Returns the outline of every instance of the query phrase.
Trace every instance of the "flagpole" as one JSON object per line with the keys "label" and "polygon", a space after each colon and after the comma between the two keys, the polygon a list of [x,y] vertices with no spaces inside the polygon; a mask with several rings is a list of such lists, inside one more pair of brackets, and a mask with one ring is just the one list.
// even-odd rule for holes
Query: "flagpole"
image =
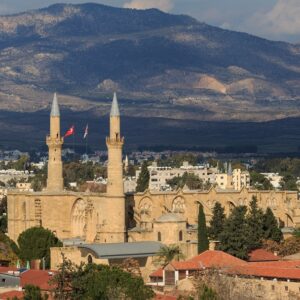
{"label": "flagpole", "polygon": [[73,152],[74,150],[73,155],[73,161],[75,161],[75,132],[74,130],[73,139]]}

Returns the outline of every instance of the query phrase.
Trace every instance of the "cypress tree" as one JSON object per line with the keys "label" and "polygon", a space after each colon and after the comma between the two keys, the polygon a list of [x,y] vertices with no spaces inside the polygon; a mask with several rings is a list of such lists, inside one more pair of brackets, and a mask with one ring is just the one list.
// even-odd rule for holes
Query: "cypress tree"
{"label": "cypress tree", "polygon": [[224,223],[226,218],[225,216],[224,209],[219,202],[216,202],[213,209],[213,215],[211,220],[210,221],[209,235],[211,239],[218,240],[219,240],[219,236],[223,230],[224,228]]}
{"label": "cypress tree", "polygon": [[203,206],[202,204],[199,205],[198,220],[198,252],[199,254],[209,249],[209,242],[207,234],[206,222],[205,217]]}
{"label": "cypress tree", "polygon": [[247,231],[248,230],[248,226],[246,222],[246,216],[247,210],[246,206],[238,206],[233,209],[230,215],[226,220],[224,225],[224,229],[220,236],[220,244],[218,249],[226,252],[232,255],[242,259],[247,259],[249,250],[248,237],[249,235]]}
{"label": "cypress tree", "polygon": [[262,245],[262,240],[264,237],[263,227],[264,219],[264,215],[262,210],[258,208],[257,203],[257,199],[254,195],[250,204],[250,209],[247,218],[248,231],[247,229],[248,236],[249,250],[259,249]]}
{"label": "cypress tree", "polygon": [[148,170],[148,166],[146,161],[144,161],[141,168],[141,171],[138,178],[137,183],[136,191],[139,192],[143,192],[149,187],[149,183],[150,175]]}
{"label": "cypress tree", "polygon": [[282,240],[283,236],[281,231],[278,225],[277,219],[275,217],[271,209],[268,207],[263,217],[263,230],[264,238],[268,240],[272,240],[278,242],[279,242]]}

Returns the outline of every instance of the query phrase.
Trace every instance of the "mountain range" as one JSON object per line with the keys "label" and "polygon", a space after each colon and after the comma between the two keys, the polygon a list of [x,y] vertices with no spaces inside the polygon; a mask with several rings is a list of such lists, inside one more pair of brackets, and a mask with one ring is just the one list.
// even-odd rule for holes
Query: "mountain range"
{"label": "mountain range", "polygon": [[84,111],[95,117],[107,114],[113,92],[118,91],[123,116],[135,118],[172,119],[180,121],[268,121],[300,116],[300,45],[271,41],[244,33],[226,30],[208,25],[188,16],[167,14],[156,9],[140,10],[118,8],[90,3],[78,5],[56,4],[45,8],[12,15],[0,16],[0,110],[22,113],[35,113],[49,108],[53,91],[58,91],[62,108],[79,112]]}

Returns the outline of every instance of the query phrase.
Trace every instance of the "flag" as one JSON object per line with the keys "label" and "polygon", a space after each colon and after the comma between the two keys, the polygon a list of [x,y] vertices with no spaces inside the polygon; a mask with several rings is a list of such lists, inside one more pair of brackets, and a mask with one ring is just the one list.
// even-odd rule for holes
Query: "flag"
{"label": "flag", "polygon": [[72,127],[69,129],[67,131],[64,136],[65,137],[67,137],[74,134],[75,133],[75,129],[73,124]]}
{"label": "flag", "polygon": [[85,128],[83,139],[85,139],[87,137],[88,133],[88,123]]}

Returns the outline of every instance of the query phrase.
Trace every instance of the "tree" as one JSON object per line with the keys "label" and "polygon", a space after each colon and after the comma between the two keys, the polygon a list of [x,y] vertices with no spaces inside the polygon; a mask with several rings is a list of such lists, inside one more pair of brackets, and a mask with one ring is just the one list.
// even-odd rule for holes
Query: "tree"
{"label": "tree", "polygon": [[76,266],[69,261],[66,260],[62,263],[65,265],[60,267],[57,274],[53,278],[52,283],[54,286],[54,292],[56,299],[66,300],[69,299],[75,300],[86,299],[126,299],[137,300],[142,299],[149,300],[153,298],[154,294],[151,288],[146,286],[145,285],[142,278],[131,274],[122,270],[116,266],[112,266],[91,264]]}
{"label": "tree", "polygon": [[232,255],[242,259],[248,259],[249,245],[248,240],[249,234],[247,233],[248,227],[246,220],[246,216],[247,210],[246,206],[238,206],[233,209],[230,215],[225,222],[223,231],[220,235],[220,244],[218,247],[218,249],[226,252]]}
{"label": "tree", "polygon": [[24,260],[28,260],[39,259],[45,258],[45,262],[46,268],[50,268],[50,247],[60,247],[64,244],[49,230],[41,227],[33,227],[26,230],[19,235],[18,239],[19,251],[20,249],[19,257]]}
{"label": "tree", "polygon": [[282,190],[292,190],[296,191],[298,190],[297,183],[297,178],[291,174],[287,173],[286,173],[283,178],[281,182],[280,181],[281,189]]}
{"label": "tree", "polygon": [[219,236],[223,230],[224,228],[224,224],[226,217],[224,211],[224,209],[219,202],[216,202],[213,209],[213,215],[211,220],[210,221],[210,226],[208,231],[209,233],[210,238],[215,240],[219,240]]}
{"label": "tree", "polygon": [[149,181],[150,177],[148,169],[148,166],[146,161],[144,161],[141,168],[141,171],[137,180],[137,184],[136,191],[139,192],[144,192],[147,188],[148,190],[149,185]]}
{"label": "tree", "polygon": [[211,183],[209,182],[203,183],[203,180],[199,178],[200,177],[194,174],[185,172],[183,175],[184,176],[177,176],[169,180],[167,180],[167,183],[174,189],[183,188],[186,184],[190,190],[202,190],[206,189],[207,190],[211,187]]}
{"label": "tree", "polygon": [[251,186],[258,190],[272,190],[273,188],[272,184],[271,184],[270,180],[263,175],[254,171],[250,173]]}
{"label": "tree", "polygon": [[206,221],[203,206],[202,204],[199,204],[198,221],[198,252],[199,254],[209,249],[209,242],[207,234]]}
{"label": "tree", "polygon": [[282,241],[283,235],[278,225],[277,219],[275,217],[271,209],[268,207],[263,217],[263,235],[266,240],[272,240],[278,242]]}
{"label": "tree", "polygon": [[157,254],[157,261],[163,265],[164,266],[168,265],[171,261],[175,260],[179,261],[179,260],[184,258],[184,257],[180,248],[178,245],[171,245],[169,246],[162,246]]}
{"label": "tree", "polygon": [[246,219],[248,227],[247,234],[248,232],[248,238],[249,250],[252,250],[260,248],[262,244],[262,240],[264,237],[263,227],[264,219],[264,215],[262,210],[258,208],[257,204],[257,200],[256,196],[253,196],[251,201],[250,203],[250,207],[249,212]]}
{"label": "tree", "polygon": [[30,285],[32,284],[27,284],[26,286],[25,284],[24,298],[22,299],[27,300],[46,300],[48,299],[48,295],[42,295],[41,290],[38,286]]}

